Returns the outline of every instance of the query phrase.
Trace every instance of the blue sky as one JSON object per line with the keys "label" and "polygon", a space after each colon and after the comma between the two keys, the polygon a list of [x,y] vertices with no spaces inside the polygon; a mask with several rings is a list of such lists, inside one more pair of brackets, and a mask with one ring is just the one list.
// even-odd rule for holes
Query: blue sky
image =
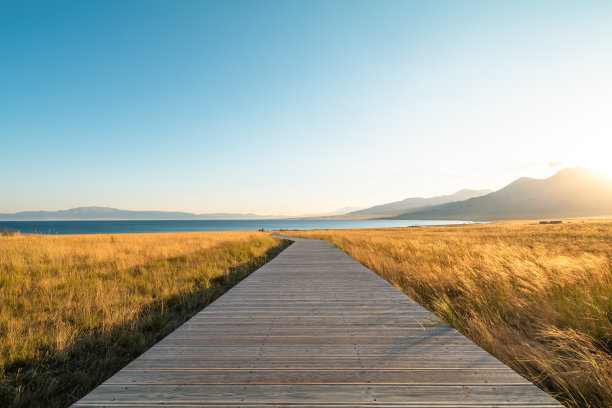
{"label": "blue sky", "polygon": [[345,206],[365,206],[416,196],[429,196],[451,193],[462,188],[498,188],[520,176],[546,177],[563,166],[582,165],[612,175],[612,36],[612,2],[516,1],[501,2],[479,1],[277,1],[4,1],[0,3],[0,212],[99,205],[130,209],[182,210],[196,212],[256,212],[262,214],[296,214],[330,211]]}

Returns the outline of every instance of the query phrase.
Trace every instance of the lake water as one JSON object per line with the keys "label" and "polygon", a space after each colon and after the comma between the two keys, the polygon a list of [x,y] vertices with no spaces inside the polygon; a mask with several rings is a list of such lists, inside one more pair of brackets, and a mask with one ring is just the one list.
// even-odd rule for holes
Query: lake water
{"label": "lake water", "polygon": [[328,219],[318,220],[305,219],[271,220],[150,220],[84,221],[0,221],[0,231],[7,229],[24,233],[49,234],[105,234],[136,233],[178,232],[201,231],[252,231],[261,229],[270,230],[295,230],[369,228],[377,228],[463,224],[470,223],[465,221],[425,220],[332,220]]}

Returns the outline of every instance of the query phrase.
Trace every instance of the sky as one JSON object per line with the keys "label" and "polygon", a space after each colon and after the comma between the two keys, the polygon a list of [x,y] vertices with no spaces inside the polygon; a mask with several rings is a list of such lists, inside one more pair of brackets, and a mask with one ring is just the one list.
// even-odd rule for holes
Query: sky
{"label": "sky", "polygon": [[202,212],[232,212],[292,215],[332,211],[345,206],[368,206],[413,197],[449,194],[464,188],[500,188],[521,176],[546,177],[566,166],[584,166],[612,175],[612,1],[216,1],[55,1],[1,0],[0,11],[0,212],[65,209],[80,206],[107,206],[124,209]]}

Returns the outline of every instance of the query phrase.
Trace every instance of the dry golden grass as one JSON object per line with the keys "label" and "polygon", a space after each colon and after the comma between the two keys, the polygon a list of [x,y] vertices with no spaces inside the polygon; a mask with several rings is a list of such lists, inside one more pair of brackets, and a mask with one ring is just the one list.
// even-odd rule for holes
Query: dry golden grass
{"label": "dry golden grass", "polygon": [[197,233],[55,236],[3,234],[0,239],[0,406],[65,406],[73,402],[167,334],[189,317],[279,252],[286,244],[259,232],[207,232]]}
{"label": "dry golden grass", "polygon": [[282,234],[329,240],[453,326],[521,374],[552,394],[569,407],[612,407],[612,223],[596,222],[553,225],[499,224],[471,226],[415,228],[377,230],[351,230],[288,232]]}

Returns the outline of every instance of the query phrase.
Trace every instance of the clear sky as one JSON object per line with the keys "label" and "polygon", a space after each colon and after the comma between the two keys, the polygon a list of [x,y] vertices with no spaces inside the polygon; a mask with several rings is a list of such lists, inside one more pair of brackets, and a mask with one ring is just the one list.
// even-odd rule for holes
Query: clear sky
{"label": "clear sky", "polygon": [[0,8],[0,213],[97,205],[138,210],[181,210],[193,212],[254,212],[262,214],[297,214],[330,211],[345,206],[367,206],[411,197],[447,194],[463,188],[498,188],[521,176],[546,177],[567,164],[591,167],[612,175],[612,1],[284,1],[54,1],[2,0]]}

